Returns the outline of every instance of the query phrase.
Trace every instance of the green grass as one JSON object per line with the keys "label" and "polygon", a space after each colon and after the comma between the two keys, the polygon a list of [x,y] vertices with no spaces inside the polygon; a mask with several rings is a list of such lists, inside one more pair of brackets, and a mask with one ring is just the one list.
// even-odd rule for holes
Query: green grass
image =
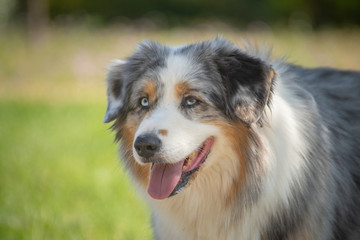
{"label": "green grass", "polygon": [[113,135],[108,129],[109,125],[102,124],[103,115],[105,110],[105,67],[113,58],[124,58],[132,52],[138,42],[144,39],[150,39],[172,45],[187,43],[213,38],[220,33],[234,42],[241,44],[243,38],[260,44],[266,42],[273,47],[275,56],[287,55],[290,61],[310,67],[327,66],[360,70],[360,29],[330,30],[319,32],[300,32],[277,29],[265,32],[245,32],[222,26],[214,28],[174,29],[166,31],[154,31],[125,28],[115,29],[57,28],[49,30],[42,38],[35,42],[29,42],[22,30],[16,30],[0,33],[0,240],[23,239],[84,239],[88,240],[109,239],[152,239],[150,224],[150,212],[134,191],[134,187],[118,163],[116,146],[113,142]]}
{"label": "green grass", "polygon": [[149,221],[149,212],[138,199],[126,176],[119,166],[116,157],[116,147],[112,140],[112,135],[101,121],[104,110],[104,104],[73,104],[50,104],[42,102],[26,102],[2,101],[0,106],[0,239],[151,239],[151,233]]}

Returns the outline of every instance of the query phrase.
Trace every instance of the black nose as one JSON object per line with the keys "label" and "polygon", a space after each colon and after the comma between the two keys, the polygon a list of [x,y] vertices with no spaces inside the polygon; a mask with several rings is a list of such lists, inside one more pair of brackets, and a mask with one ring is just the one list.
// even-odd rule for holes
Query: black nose
{"label": "black nose", "polygon": [[146,135],[141,135],[137,137],[135,141],[134,146],[138,155],[145,158],[149,158],[153,156],[156,152],[158,152],[161,146],[161,140],[154,134],[144,134]]}

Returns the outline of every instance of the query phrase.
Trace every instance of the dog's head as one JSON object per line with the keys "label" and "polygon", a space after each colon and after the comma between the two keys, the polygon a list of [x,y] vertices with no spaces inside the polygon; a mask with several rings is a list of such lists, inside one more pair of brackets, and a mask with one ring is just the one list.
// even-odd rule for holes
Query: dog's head
{"label": "dog's head", "polygon": [[114,127],[121,142],[123,155],[128,166],[136,177],[148,188],[148,192],[153,198],[162,199],[177,194],[190,180],[194,180],[195,172],[200,169],[199,174],[206,168],[216,167],[216,162],[227,161],[218,152],[235,153],[241,162],[242,149],[245,145],[248,129],[261,120],[264,108],[270,96],[273,74],[271,67],[261,60],[250,56],[227,41],[219,38],[210,41],[177,47],[169,47],[147,41],[140,44],[134,54],[124,61],[116,60],[109,67],[108,82],[108,105],[104,123],[115,120]]}

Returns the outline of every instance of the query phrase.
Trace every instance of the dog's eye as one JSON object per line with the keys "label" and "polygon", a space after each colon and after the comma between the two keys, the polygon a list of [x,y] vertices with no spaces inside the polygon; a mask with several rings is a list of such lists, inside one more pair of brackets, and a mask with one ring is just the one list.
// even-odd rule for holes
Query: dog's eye
{"label": "dog's eye", "polygon": [[147,97],[144,97],[140,99],[140,103],[141,107],[146,108],[149,106],[149,101]]}
{"label": "dog's eye", "polygon": [[191,96],[190,97],[186,97],[184,103],[185,106],[187,107],[191,107],[197,105],[199,102],[200,101],[195,98]]}

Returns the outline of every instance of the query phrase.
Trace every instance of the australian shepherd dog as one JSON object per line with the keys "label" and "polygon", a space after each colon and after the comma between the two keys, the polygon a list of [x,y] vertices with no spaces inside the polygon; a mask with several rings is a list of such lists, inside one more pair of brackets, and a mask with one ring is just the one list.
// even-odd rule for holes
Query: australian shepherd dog
{"label": "australian shepherd dog", "polygon": [[114,121],[113,128],[120,145],[120,155],[125,167],[139,191],[151,208],[155,238],[165,240],[218,239],[292,239],[360,239],[360,73],[326,68],[309,69],[289,64],[281,59],[273,59],[265,51],[250,47],[240,48],[221,37],[212,40],[189,45],[170,47],[150,41],[142,42],[131,56],[124,60],[115,60],[110,64],[107,79],[108,89],[107,93],[108,105],[104,122]]}

